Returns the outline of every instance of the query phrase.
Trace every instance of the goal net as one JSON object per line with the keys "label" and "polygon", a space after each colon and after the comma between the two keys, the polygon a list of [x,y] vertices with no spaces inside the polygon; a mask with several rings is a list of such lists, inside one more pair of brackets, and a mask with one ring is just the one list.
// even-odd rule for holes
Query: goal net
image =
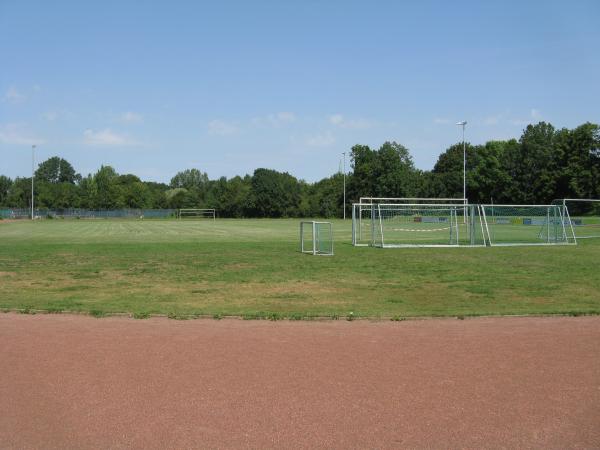
{"label": "goal net", "polygon": [[481,205],[484,219],[486,233],[491,246],[534,245],[558,245],[575,244],[576,240],[568,209],[560,205]]}
{"label": "goal net", "polygon": [[561,199],[552,202],[560,205],[569,212],[576,239],[596,238],[600,238],[600,199]]}
{"label": "goal net", "polygon": [[332,224],[329,222],[305,221],[300,221],[300,240],[301,252],[316,255],[333,255],[333,243]]}
{"label": "goal net", "polygon": [[188,209],[179,209],[178,214],[178,219],[211,219],[216,220],[216,213],[215,209],[186,208]]}
{"label": "goal net", "polygon": [[422,204],[380,203],[360,204],[353,204],[353,227],[352,234],[354,246],[374,246],[386,248],[411,247],[454,247],[462,245],[469,246],[481,246],[486,244],[483,224],[480,219],[479,209],[476,205],[454,204]]}

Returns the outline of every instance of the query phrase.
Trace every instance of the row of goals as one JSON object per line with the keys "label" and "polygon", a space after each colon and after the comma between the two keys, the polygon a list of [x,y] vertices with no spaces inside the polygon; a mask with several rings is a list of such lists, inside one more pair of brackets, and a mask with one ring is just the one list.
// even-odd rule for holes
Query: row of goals
{"label": "row of goals", "polygon": [[352,243],[356,246],[372,246],[386,248],[410,247],[507,246],[518,245],[560,245],[577,244],[574,227],[567,207],[559,204],[545,205],[504,205],[453,203],[405,203],[411,199],[389,203],[386,198],[384,203],[357,203],[352,206]]}

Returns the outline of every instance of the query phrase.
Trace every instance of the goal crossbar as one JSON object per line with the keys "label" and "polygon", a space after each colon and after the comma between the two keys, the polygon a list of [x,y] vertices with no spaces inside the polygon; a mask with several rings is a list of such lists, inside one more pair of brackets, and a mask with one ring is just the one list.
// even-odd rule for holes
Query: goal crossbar
{"label": "goal crossbar", "polygon": [[211,219],[216,220],[216,210],[213,208],[183,208],[178,210],[177,216],[179,219],[190,218],[207,218]]}

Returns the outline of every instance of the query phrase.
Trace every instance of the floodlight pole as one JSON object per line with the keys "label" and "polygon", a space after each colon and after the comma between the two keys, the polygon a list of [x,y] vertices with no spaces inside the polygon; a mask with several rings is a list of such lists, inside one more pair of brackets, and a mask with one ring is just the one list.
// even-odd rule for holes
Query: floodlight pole
{"label": "floodlight pole", "polygon": [[346,217],[346,173],[345,156],[346,152],[342,152],[343,158],[343,218],[345,221]]}
{"label": "floodlight pole", "polygon": [[462,126],[462,131],[463,153],[463,199],[466,199],[466,152],[465,131],[465,127],[467,123],[467,121],[462,121],[455,124]]}
{"label": "floodlight pole", "polygon": [[[462,131],[463,153],[463,201],[466,205],[466,154],[465,131],[465,127],[468,121],[462,121],[455,124],[462,126]],[[465,208],[465,213],[463,217],[466,224],[466,206]]]}
{"label": "floodlight pole", "polygon": [[34,167],[35,161],[34,154],[36,146],[36,144],[32,145],[32,165],[31,186],[31,219],[34,220]]}

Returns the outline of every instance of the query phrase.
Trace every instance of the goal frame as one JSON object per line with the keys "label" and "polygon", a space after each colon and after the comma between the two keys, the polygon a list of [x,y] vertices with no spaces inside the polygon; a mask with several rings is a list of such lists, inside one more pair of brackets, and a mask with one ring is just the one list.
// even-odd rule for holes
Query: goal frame
{"label": "goal frame", "polygon": [[[584,199],[566,198],[561,199],[557,199],[553,201],[553,204],[557,203],[561,205],[564,210],[568,211],[568,207],[567,203],[585,203],[592,204],[597,203],[600,207],[600,199]],[[573,221],[577,222],[578,219],[570,219],[570,223],[573,228],[574,232],[577,239],[596,239],[600,238],[600,223],[598,226],[598,232],[594,235],[587,235],[580,234],[578,235],[576,231],[578,226],[576,222],[574,228],[573,225]],[[579,216],[576,213],[575,217]]]}
{"label": "goal frame", "polygon": [[[177,219],[209,219],[216,220],[216,210],[213,208],[180,208],[177,213]],[[188,215],[185,213],[192,213],[197,212],[201,214],[195,215]]]}
{"label": "goal frame", "polygon": [[[480,206],[461,203],[356,203],[352,205],[352,245],[358,247],[403,248],[446,248],[469,247],[483,247],[488,245],[487,237],[481,217]],[[448,244],[436,243],[432,244],[418,243],[411,243],[391,244],[385,242],[381,210],[383,208],[390,207],[412,209],[422,208],[427,211],[446,211],[450,214],[449,240]],[[368,219],[371,225],[370,230],[371,236],[362,243],[362,212],[369,209],[372,215]],[[462,211],[464,219],[463,225],[466,229],[466,236],[467,242],[461,244],[457,211]],[[376,238],[375,227],[379,227],[379,239]],[[481,233],[480,243],[477,243],[476,233]],[[480,218],[478,224],[476,218]],[[454,238],[455,242],[451,243]]]}
{"label": "goal frame", "polygon": [[[317,221],[300,221],[300,253],[324,256],[334,256],[334,245],[332,225],[331,222]],[[330,251],[326,252],[320,251],[320,248],[318,244],[318,235],[317,230],[321,226],[326,226],[328,229],[331,242]],[[305,232],[308,228],[311,233],[311,248],[305,248],[304,242]]]}
{"label": "goal frame", "polygon": [[[550,246],[577,245],[577,240],[569,214],[568,208],[560,206],[556,204],[543,204],[539,205],[533,204],[481,204],[482,219],[485,227],[485,231],[487,235],[488,245],[492,247],[505,247],[528,246]],[[549,213],[550,209],[555,208],[558,212],[563,231],[562,233],[564,241],[530,242],[496,242],[490,231],[489,223],[486,211],[488,207],[492,212],[494,208],[547,208],[547,213],[546,226],[550,226],[550,218]],[[567,233],[567,225],[571,232],[570,238]]]}
{"label": "goal frame", "polygon": [[[442,198],[420,197],[376,197],[364,196],[359,198],[358,204],[368,205],[381,203],[386,204],[393,204],[393,203],[410,205],[417,204],[442,204],[440,203],[449,204],[463,204],[465,207],[465,224],[466,222],[466,207],[468,204],[468,198]],[[359,221],[362,221],[362,213],[359,216]]]}

